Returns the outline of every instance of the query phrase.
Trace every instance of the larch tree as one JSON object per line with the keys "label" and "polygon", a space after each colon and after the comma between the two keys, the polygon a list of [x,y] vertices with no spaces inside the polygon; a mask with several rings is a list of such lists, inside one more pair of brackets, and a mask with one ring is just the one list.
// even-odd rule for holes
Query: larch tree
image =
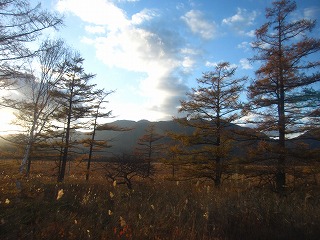
{"label": "larch tree", "polygon": [[147,170],[147,175],[150,176],[152,168],[152,163],[159,155],[163,149],[163,144],[157,142],[161,140],[164,136],[156,132],[155,125],[156,124],[149,124],[145,131],[145,134],[143,135],[138,139],[137,146],[135,149],[135,153],[143,158],[143,160],[147,162],[148,169]]}
{"label": "larch tree", "polygon": [[27,43],[31,43],[36,41],[45,29],[52,28],[56,28],[62,25],[62,18],[55,14],[42,10],[40,4],[33,6],[30,5],[29,1],[25,0],[0,0],[0,87],[3,88],[11,85],[15,79],[20,78],[23,67],[24,61],[25,60],[35,55],[39,49],[32,50],[26,46]]}
{"label": "larch tree", "polygon": [[189,153],[189,161],[194,167],[189,173],[192,177],[201,178],[205,178],[213,180],[216,186],[220,186],[223,170],[223,166],[230,156],[231,142],[232,141],[229,132],[232,123],[239,119],[242,105],[239,99],[246,77],[238,78],[234,77],[237,68],[230,66],[229,62],[222,62],[217,64],[214,70],[203,74],[202,78],[197,79],[198,86],[187,93],[187,100],[182,100],[179,111],[187,114],[187,118],[176,119],[177,122],[186,126],[194,127],[196,131],[191,135],[173,135],[173,138],[179,140],[186,146],[186,149]]}
{"label": "larch tree", "polygon": [[93,101],[92,106],[91,112],[88,117],[91,118],[89,129],[92,131],[88,134],[91,135],[91,138],[83,140],[84,144],[89,146],[89,150],[87,163],[86,180],[88,181],[89,179],[91,162],[92,162],[94,152],[100,150],[110,147],[107,140],[96,139],[96,135],[97,131],[110,130],[110,127],[105,124],[99,124],[99,120],[104,118],[108,118],[112,117],[112,111],[105,111],[105,106],[102,105],[106,103],[107,103],[106,97],[115,91],[111,91],[107,92],[102,89],[102,90],[97,91],[97,95],[95,100]]}
{"label": "larch tree", "polygon": [[257,124],[257,128],[261,131],[268,132],[277,146],[272,148],[272,153],[277,161],[276,166],[275,178],[276,190],[282,193],[286,184],[286,164],[288,156],[288,138],[294,134],[299,134],[309,129],[315,123],[319,116],[319,105],[310,100],[315,98],[319,98],[319,89],[315,89],[315,83],[320,82],[320,75],[319,70],[320,63],[319,58],[315,55],[320,49],[320,42],[318,38],[308,37],[307,33],[309,33],[314,29],[316,22],[312,20],[300,19],[293,20],[293,14],[297,7],[295,2],[290,0],[273,1],[272,7],[266,9],[266,16],[267,22],[255,31],[256,39],[252,44],[253,48],[257,53],[252,60],[262,64],[256,72],[256,77],[250,85],[248,89],[249,107],[250,112],[254,118],[253,122]]}
{"label": "larch tree", "polygon": [[91,104],[96,97],[97,93],[94,89],[95,85],[88,82],[96,76],[92,74],[85,73],[83,66],[84,59],[76,52],[66,63],[66,71],[61,80],[56,86],[56,98],[61,107],[59,111],[55,113],[64,126],[62,143],[63,141],[63,147],[59,167],[58,182],[62,182],[64,180],[66,165],[69,157],[69,152],[71,144],[70,140],[72,132],[83,127],[81,124],[81,119],[86,118],[90,114]]}

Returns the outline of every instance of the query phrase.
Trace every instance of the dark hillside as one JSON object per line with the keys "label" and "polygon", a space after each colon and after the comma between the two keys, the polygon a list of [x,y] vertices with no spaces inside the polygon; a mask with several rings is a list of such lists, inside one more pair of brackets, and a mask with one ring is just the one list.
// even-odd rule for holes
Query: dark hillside
{"label": "dark hillside", "polygon": [[[193,134],[194,128],[190,127],[186,127],[174,121],[168,121],[150,122],[146,120],[142,120],[137,122],[131,121],[122,120],[110,123],[110,125],[115,126],[122,128],[129,128],[132,130],[119,132],[115,131],[98,131],[96,139],[103,140],[110,140],[111,148],[107,150],[109,154],[120,154],[125,153],[129,154],[133,152],[138,140],[145,132],[147,128],[150,124],[155,124],[155,131],[159,134],[165,135],[169,132],[188,134]],[[253,130],[249,128],[243,127],[233,124],[231,124],[229,128],[235,139],[240,141],[241,144],[237,144],[233,152],[238,153],[242,152],[244,146],[250,146],[255,144],[258,139],[266,138],[266,135],[257,133]],[[169,137],[165,137],[158,141],[166,145],[172,141]]]}
{"label": "dark hillside", "polygon": [[308,144],[309,148],[312,149],[320,148],[320,128],[318,129],[312,130],[305,133],[299,136],[298,137],[293,139],[293,141],[297,141],[302,142],[306,144]]}

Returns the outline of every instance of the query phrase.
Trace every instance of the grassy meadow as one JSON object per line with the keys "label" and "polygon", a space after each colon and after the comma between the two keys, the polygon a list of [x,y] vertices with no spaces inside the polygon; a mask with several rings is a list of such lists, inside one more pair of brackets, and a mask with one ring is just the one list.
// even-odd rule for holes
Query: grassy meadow
{"label": "grassy meadow", "polygon": [[124,185],[108,181],[97,163],[93,163],[93,170],[89,181],[85,182],[85,163],[77,164],[73,163],[63,183],[56,183],[56,170],[54,164],[50,162],[34,162],[28,179],[18,173],[19,162],[4,160],[0,161],[0,239],[169,239],[194,240],[217,239],[320,239],[320,187],[316,184],[302,184],[296,187],[285,196],[279,196],[266,187],[259,187],[249,179],[235,180],[225,180],[220,188],[214,188],[212,182],[200,181],[174,181],[167,176],[165,168],[152,179],[136,180],[131,191]]}

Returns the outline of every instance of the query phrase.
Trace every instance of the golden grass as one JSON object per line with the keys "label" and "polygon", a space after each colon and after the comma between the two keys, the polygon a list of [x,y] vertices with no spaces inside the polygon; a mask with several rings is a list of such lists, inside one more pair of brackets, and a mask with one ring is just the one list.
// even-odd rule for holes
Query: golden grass
{"label": "golden grass", "polygon": [[18,173],[18,163],[14,161],[1,161],[0,166],[0,239],[184,239],[194,240],[209,239],[316,239],[320,236],[320,189],[318,185],[297,187],[294,192],[288,193],[287,197],[280,197],[268,189],[249,186],[247,180],[238,181],[234,179],[224,183],[219,189],[214,188],[211,182],[187,181],[169,181],[165,178],[171,174],[162,169],[162,173],[152,180],[145,179],[136,181],[131,191],[124,186],[108,182],[105,178],[103,172],[98,163],[93,164],[90,182],[85,182],[85,164],[71,163],[70,170],[63,183],[56,183],[56,172],[55,165],[51,162],[33,162],[31,176],[27,179]]}

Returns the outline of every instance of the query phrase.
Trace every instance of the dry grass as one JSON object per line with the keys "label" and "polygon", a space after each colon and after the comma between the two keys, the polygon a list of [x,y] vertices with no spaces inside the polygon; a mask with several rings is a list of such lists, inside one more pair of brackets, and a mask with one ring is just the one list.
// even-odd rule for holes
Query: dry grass
{"label": "dry grass", "polygon": [[183,182],[167,181],[162,176],[155,179],[136,182],[133,190],[129,190],[123,185],[112,184],[106,181],[98,164],[93,166],[93,171],[89,183],[84,180],[84,165],[71,165],[70,173],[62,184],[57,184],[53,163],[39,162],[34,163],[30,178],[26,179],[17,172],[18,163],[11,161],[1,161],[0,166],[0,239],[185,239],[194,240],[205,239],[319,239],[320,233],[320,191],[319,186],[302,187],[282,198],[267,189],[250,187],[245,183],[234,182],[226,183],[219,189],[214,189],[210,183],[204,182]]}

